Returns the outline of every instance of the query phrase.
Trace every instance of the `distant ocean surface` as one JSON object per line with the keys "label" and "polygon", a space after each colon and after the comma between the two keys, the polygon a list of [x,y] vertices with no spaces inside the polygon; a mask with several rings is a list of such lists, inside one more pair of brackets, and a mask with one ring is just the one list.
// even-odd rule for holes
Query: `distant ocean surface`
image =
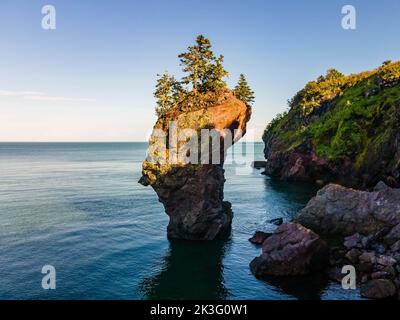
{"label": "distant ocean surface", "polygon": [[[232,237],[225,241],[204,242],[168,241],[166,236],[167,216],[154,191],[137,183],[141,175],[141,163],[146,154],[147,143],[0,143],[0,299],[352,299],[357,298],[357,292],[343,290],[340,285],[316,276],[303,278],[258,280],[249,272],[249,262],[261,252],[247,240],[257,230],[273,231],[275,227],[267,222],[271,219],[281,217],[288,221],[317,192],[314,186],[273,181],[252,168],[247,174],[238,174],[235,165],[226,165],[225,199],[232,203],[234,214]],[[42,277],[41,270],[44,265],[53,265],[56,269],[56,290],[44,290],[41,285]],[[262,160],[263,143],[254,143],[254,159]]]}

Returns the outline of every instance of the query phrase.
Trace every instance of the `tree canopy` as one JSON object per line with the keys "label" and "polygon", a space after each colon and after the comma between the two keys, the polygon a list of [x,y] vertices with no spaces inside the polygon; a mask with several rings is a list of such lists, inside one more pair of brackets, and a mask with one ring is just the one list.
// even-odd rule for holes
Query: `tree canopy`
{"label": "tree canopy", "polygon": [[187,48],[187,51],[179,55],[180,61],[184,72],[188,74],[182,79],[182,83],[187,85],[190,84],[195,95],[199,92],[203,93],[212,90],[217,90],[227,85],[223,80],[224,77],[228,76],[228,72],[224,69],[222,64],[224,58],[221,54],[217,59],[211,49],[212,46],[209,40],[202,35],[199,35],[196,39],[196,44]]}
{"label": "tree canopy", "polygon": [[174,76],[172,76],[166,72],[163,74],[158,76],[156,87],[156,89],[154,93],[157,103],[156,111],[156,115],[160,117],[165,114],[165,112],[173,106],[179,98],[179,96],[183,93],[183,89],[180,83],[176,81]]}
{"label": "tree canopy", "polygon": [[[224,55],[215,56],[212,50],[211,41],[202,35],[198,35],[196,39],[195,44],[187,48],[187,51],[178,55],[182,69],[185,74],[181,81],[177,81],[174,77],[166,72],[162,75],[158,75],[156,87],[154,94],[157,101],[156,113],[159,117],[164,115],[171,108],[178,104],[183,100],[191,97],[195,100],[201,99],[201,96],[209,92],[216,92],[227,87],[227,83],[223,80],[229,75],[223,65],[224,59]],[[245,78],[242,74],[238,84],[235,90],[236,96],[241,99],[249,106],[254,100],[253,93],[247,83]]]}

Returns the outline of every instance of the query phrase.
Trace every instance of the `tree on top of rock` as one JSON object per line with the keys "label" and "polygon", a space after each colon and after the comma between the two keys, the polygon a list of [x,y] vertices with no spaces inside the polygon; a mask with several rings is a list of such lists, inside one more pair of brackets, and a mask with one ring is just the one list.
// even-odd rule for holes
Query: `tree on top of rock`
{"label": "tree on top of rock", "polygon": [[156,89],[154,93],[154,97],[156,98],[157,102],[156,113],[158,117],[165,115],[166,111],[167,111],[180,101],[184,93],[184,91],[180,83],[175,80],[174,76],[172,76],[166,72],[162,75],[158,75]]}
{"label": "tree on top of rock", "polygon": [[226,87],[226,83],[223,78],[227,77],[229,73],[225,70],[222,64],[224,59],[223,55],[221,55],[215,59],[215,63],[210,65],[207,69],[202,81],[201,90],[202,92],[213,91],[217,91],[221,89]]}
{"label": "tree on top of rock", "polygon": [[[192,110],[201,106],[213,104],[213,98],[216,102],[219,95],[222,94],[227,85],[223,78],[228,77],[228,73],[223,66],[224,56],[221,55],[216,57],[211,49],[212,47],[210,41],[201,34],[196,39],[195,45],[188,47],[187,51],[179,55],[180,63],[186,75],[179,81],[167,73],[158,76],[156,87],[154,94],[157,100],[156,113],[158,117],[164,117],[169,109],[176,107],[181,111],[185,111]],[[250,106],[254,100],[254,95],[247,83],[244,75],[241,75],[238,86],[235,89],[236,96]],[[215,93],[210,95],[205,95],[208,93]]]}
{"label": "tree on top of rock", "polygon": [[188,47],[187,51],[179,55],[180,61],[184,72],[189,73],[181,80],[185,84],[192,84],[192,89],[194,94],[206,92],[209,90],[217,90],[226,85],[222,78],[228,75],[227,71],[222,67],[223,56],[216,58],[211,48],[212,46],[209,40],[202,35],[199,35],[196,39],[196,45]]}
{"label": "tree on top of rock", "polygon": [[253,104],[255,97],[254,98],[254,93],[249,86],[245,77],[244,74],[240,74],[239,80],[237,85],[234,90],[236,96],[241,100],[248,106],[250,106]]}

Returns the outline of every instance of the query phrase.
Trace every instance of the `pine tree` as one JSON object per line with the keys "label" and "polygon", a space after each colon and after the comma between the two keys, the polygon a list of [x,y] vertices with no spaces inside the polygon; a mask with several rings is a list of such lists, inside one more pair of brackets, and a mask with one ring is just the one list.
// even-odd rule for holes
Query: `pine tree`
{"label": "pine tree", "polygon": [[254,93],[249,86],[245,77],[244,74],[240,74],[239,80],[237,85],[234,90],[236,96],[241,100],[248,106],[250,106],[253,104],[255,97],[254,98]]}
{"label": "pine tree", "polygon": [[177,82],[173,76],[173,83],[172,88],[173,92],[172,93],[173,103],[176,104],[180,102],[185,98],[187,93],[185,89],[183,87],[181,82],[178,81]]}
{"label": "pine tree", "polygon": [[221,54],[212,65],[210,64],[202,80],[202,84],[201,88],[203,92],[212,91],[217,91],[225,87],[226,87],[226,83],[223,78],[227,77],[229,73],[225,70],[222,64],[224,59],[224,58]]}
{"label": "pine tree", "polygon": [[228,75],[222,66],[223,56],[216,58],[211,48],[212,47],[210,41],[202,35],[199,35],[196,39],[196,45],[188,47],[187,52],[183,53],[178,56],[181,62],[181,66],[183,66],[183,71],[189,74],[183,78],[182,82],[185,84],[191,84],[193,92],[196,96],[198,92],[205,92],[225,85],[222,78]]}
{"label": "pine tree", "polygon": [[176,81],[174,77],[170,75],[167,72],[162,75],[157,75],[158,77],[155,91],[154,96],[157,100],[156,115],[159,117],[163,116],[181,97],[184,91],[180,83]]}

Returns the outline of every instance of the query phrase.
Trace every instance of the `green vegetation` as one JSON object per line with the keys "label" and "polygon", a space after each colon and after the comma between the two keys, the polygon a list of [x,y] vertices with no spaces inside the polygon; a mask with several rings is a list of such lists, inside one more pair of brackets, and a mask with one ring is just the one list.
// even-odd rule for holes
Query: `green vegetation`
{"label": "green vegetation", "polygon": [[397,132],[399,121],[400,97],[400,62],[385,61],[382,66],[374,70],[346,76],[334,69],[329,69],[326,75],[310,82],[289,101],[289,111],[279,115],[267,126],[263,138],[265,142],[272,137],[279,139],[285,150],[289,151],[307,142],[311,142],[318,155],[333,161],[339,160],[345,157],[352,159],[357,166],[361,166],[366,158],[378,154]]}
{"label": "green vegetation", "polygon": [[254,93],[249,86],[245,77],[244,74],[240,74],[240,77],[237,85],[234,90],[236,96],[241,100],[247,104],[245,105],[251,106],[254,101]]}
{"label": "green vegetation", "polygon": [[[224,57],[221,55],[215,56],[212,50],[212,46],[209,40],[200,34],[196,39],[195,45],[188,47],[186,52],[182,53],[178,56],[180,60],[180,64],[185,75],[180,82],[167,73],[158,76],[156,87],[154,94],[157,104],[156,109],[156,113],[159,118],[166,116],[168,112],[193,110],[197,108],[209,105],[216,101],[221,91],[228,88],[224,79],[228,76],[228,72],[224,69],[223,65]],[[237,96],[241,99],[248,105],[254,102],[254,95],[242,74],[237,87],[238,92]]]}
{"label": "green vegetation", "polygon": [[[228,108],[230,102],[226,100],[234,94],[248,106],[254,101],[254,95],[245,78],[242,74],[234,92],[228,88],[224,79],[229,75],[223,66],[224,57],[214,55],[210,41],[203,36],[199,34],[194,45],[188,47],[186,52],[182,53],[178,56],[184,75],[180,81],[167,72],[158,76],[154,94],[157,104],[156,109],[157,121],[153,129],[159,129],[166,134],[165,139],[155,136],[150,138],[149,143],[150,156],[143,163],[143,175],[147,177],[147,183],[169,183],[162,179],[168,179],[167,173],[173,174],[175,169],[185,167],[188,175],[201,168],[202,164],[194,164],[186,165],[183,158],[189,157],[191,151],[180,153],[180,158],[176,160],[174,154],[169,152],[171,147],[169,143],[170,139],[170,125],[174,124],[174,128],[182,133],[186,129],[195,130],[198,134],[192,137],[188,131],[188,137],[178,140],[174,148],[185,151],[186,144],[192,139],[201,139],[201,129],[213,128],[212,118],[208,108],[223,102]],[[197,140],[198,154],[201,155],[201,141]]]}
{"label": "green vegetation", "polygon": [[181,84],[177,81],[176,81],[174,77],[170,75],[167,72],[162,75],[158,75],[158,78],[156,86],[156,91],[153,93],[157,100],[157,104],[156,111],[157,116],[161,116],[169,109],[178,101],[182,99],[184,95],[184,90]]}
{"label": "green vegetation", "polygon": [[226,84],[223,80],[224,77],[228,76],[228,72],[224,69],[222,65],[224,57],[222,55],[217,58],[211,49],[211,44],[209,40],[202,35],[199,35],[196,39],[196,45],[188,47],[187,51],[179,55],[180,60],[183,71],[188,74],[182,80],[183,83],[187,85],[191,85],[193,94],[204,93],[208,91],[214,91],[226,86]]}

